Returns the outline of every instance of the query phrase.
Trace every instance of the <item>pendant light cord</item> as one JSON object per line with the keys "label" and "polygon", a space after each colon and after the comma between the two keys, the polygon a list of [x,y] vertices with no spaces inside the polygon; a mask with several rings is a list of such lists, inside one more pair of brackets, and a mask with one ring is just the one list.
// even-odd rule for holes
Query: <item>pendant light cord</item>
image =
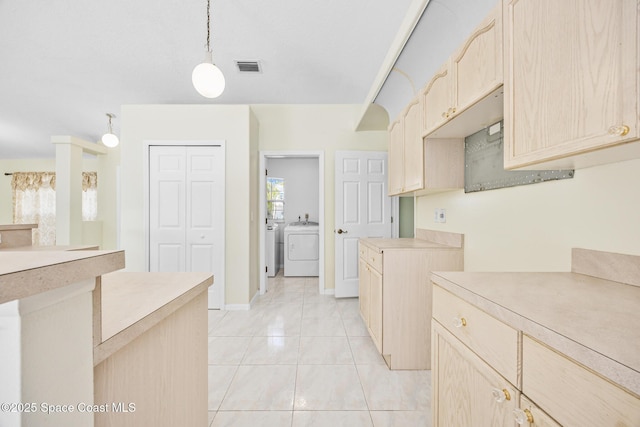
{"label": "pendant light cord", "polygon": [[108,133],[109,133],[113,134],[112,125],[112,118],[116,116],[110,113],[107,113],[108,121]]}
{"label": "pendant light cord", "polygon": [[211,52],[210,43],[210,0],[207,0],[207,52]]}

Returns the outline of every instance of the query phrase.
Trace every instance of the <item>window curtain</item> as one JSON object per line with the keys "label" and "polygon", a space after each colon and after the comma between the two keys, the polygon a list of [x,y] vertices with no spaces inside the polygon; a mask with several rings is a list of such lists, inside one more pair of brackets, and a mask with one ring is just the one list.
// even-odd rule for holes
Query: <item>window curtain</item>
{"label": "window curtain", "polygon": [[98,205],[97,182],[97,172],[83,172],[82,191],[82,217],[83,221],[96,221],[98,216]]}
{"label": "window curtain", "polygon": [[[14,172],[12,176],[13,210],[13,222],[17,224],[38,224],[38,228],[33,230],[33,245],[55,245],[56,208],[55,185],[55,172]],[[97,172],[83,172],[82,183],[82,215],[84,221],[97,220]]]}

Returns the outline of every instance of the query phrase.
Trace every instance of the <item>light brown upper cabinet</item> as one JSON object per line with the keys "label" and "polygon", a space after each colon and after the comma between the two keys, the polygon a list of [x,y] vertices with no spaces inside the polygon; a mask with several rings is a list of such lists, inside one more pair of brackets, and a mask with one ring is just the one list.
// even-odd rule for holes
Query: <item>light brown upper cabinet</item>
{"label": "light brown upper cabinet", "polygon": [[423,112],[419,98],[415,98],[403,111],[397,120],[389,125],[388,170],[389,181],[388,190],[390,196],[411,193],[419,195],[435,192],[452,190],[464,187],[464,138],[421,138]]}
{"label": "light brown upper cabinet", "polygon": [[389,170],[389,195],[395,195],[422,189],[424,185],[424,169],[423,164],[424,152],[422,134],[422,107],[419,99],[415,98],[403,111],[398,119],[390,125],[389,130],[388,164]]}
{"label": "light brown upper cabinet", "polygon": [[389,195],[396,195],[402,193],[402,189],[404,182],[403,162],[404,160],[404,121],[401,117],[390,124],[388,131],[389,135],[388,152],[388,177],[389,181],[388,186],[388,191]]}
{"label": "light brown upper cabinet", "polygon": [[[430,135],[444,124],[454,119],[488,96],[503,84],[503,71],[502,4],[499,2],[481,24],[477,27],[466,41],[435,74],[422,91],[424,107],[424,128],[423,135]],[[497,108],[497,114],[490,112],[478,116],[487,116],[487,120],[499,120],[502,116],[502,103]],[[437,134],[431,135],[439,137],[468,136],[455,134]],[[481,122],[470,133],[492,123]]]}
{"label": "light brown upper cabinet", "polygon": [[450,63],[448,60],[435,74],[422,91],[424,106],[424,119],[425,135],[436,129],[449,119],[450,115],[456,112],[452,106],[453,102],[451,83]]}
{"label": "light brown upper cabinet", "polygon": [[602,1],[598,0],[565,1],[551,0],[504,0],[505,34],[505,65],[506,75],[504,88],[505,168],[573,168],[628,159],[640,155],[639,144],[622,144],[639,138],[640,119],[638,107],[639,91],[638,29],[640,2],[636,0]]}

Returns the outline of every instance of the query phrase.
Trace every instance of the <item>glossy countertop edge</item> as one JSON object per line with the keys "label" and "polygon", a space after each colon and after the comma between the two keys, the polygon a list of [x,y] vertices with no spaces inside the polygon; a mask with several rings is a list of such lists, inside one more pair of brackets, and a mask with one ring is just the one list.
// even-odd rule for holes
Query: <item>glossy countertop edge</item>
{"label": "glossy countertop edge", "polygon": [[38,228],[38,224],[3,224],[5,225],[0,225],[0,232],[4,231],[25,230],[29,229]]}
{"label": "glossy countertop edge", "polygon": [[30,252],[53,251],[72,251],[95,250],[99,250],[99,245],[56,245],[54,246],[20,246],[8,248],[1,248],[0,252],[8,252],[12,251],[17,252]]}
{"label": "glossy countertop edge", "polygon": [[[213,276],[209,273],[157,273],[115,272],[102,277],[101,289],[102,295],[100,319],[103,333],[101,343],[94,348],[94,367],[175,312],[202,293],[207,291],[208,287],[213,283]],[[117,311],[122,309],[124,304],[138,306],[136,310],[128,311],[124,316]]]}
{"label": "glossy countertop edge", "polygon": [[370,247],[381,250],[385,250],[400,249],[404,250],[417,249],[439,249],[462,250],[462,248],[428,241],[420,239],[410,238],[360,238],[360,241],[364,244]]}
{"label": "glossy countertop edge", "polygon": [[[433,272],[431,278],[432,282],[516,329],[532,337],[572,359],[598,374],[623,387],[640,397],[640,375],[639,371],[590,348],[572,338],[554,331],[554,326],[546,324],[544,319],[530,319],[518,313],[518,308],[505,306],[493,301],[491,295],[483,294],[481,288],[469,289],[458,283],[461,276],[467,274],[476,276],[483,275],[487,278],[495,278],[501,275],[511,277],[518,275],[544,275],[546,280],[555,274],[576,276],[576,281],[585,278],[610,282],[603,279],[599,279],[575,273],[493,273]],[[530,302],[523,297],[523,304]],[[625,287],[629,285],[619,284]]]}
{"label": "glossy countertop edge", "polygon": [[24,298],[69,285],[80,281],[94,278],[124,268],[125,264],[124,251],[39,251],[37,255],[32,252],[2,250],[0,254],[0,303]]}

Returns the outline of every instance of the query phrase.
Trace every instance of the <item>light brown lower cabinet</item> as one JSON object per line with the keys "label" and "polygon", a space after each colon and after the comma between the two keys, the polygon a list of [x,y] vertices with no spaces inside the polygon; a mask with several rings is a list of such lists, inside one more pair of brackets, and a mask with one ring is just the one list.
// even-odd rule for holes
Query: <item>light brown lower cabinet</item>
{"label": "light brown lower cabinet", "polygon": [[519,391],[438,323],[434,320],[432,334],[433,339],[432,348],[432,375],[434,404],[433,408],[434,426],[463,427],[490,427],[514,425],[514,411],[517,406]]}
{"label": "light brown lower cabinet", "polygon": [[436,270],[458,271],[463,269],[463,248],[412,239],[361,239],[359,250],[359,282],[360,313],[374,343],[390,369],[430,369],[430,352],[431,288],[428,284],[430,272]]}
{"label": "light brown lower cabinet", "polygon": [[[433,290],[432,353],[432,389],[433,427],[494,427],[523,425],[530,427],[640,427],[640,398],[583,366],[574,360],[494,317],[434,283]],[[507,311],[511,308],[500,306],[500,310]]]}

